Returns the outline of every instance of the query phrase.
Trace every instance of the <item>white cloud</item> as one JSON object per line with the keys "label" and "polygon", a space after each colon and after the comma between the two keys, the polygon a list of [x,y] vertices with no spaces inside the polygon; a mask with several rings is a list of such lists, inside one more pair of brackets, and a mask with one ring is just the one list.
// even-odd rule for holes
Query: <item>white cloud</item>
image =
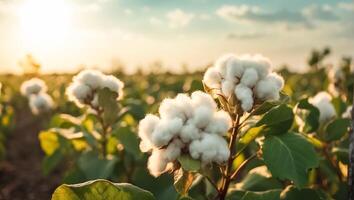
{"label": "white cloud", "polygon": [[200,20],[206,20],[204,21],[209,20],[211,19],[211,16],[207,14],[200,14],[199,17]]}
{"label": "white cloud", "polygon": [[163,23],[162,20],[155,17],[150,17],[149,22],[151,23],[149,24],[156,25],[161,25]]}
{"label": "white cloud", "polygon": [[259,12],[259,7],[254,6],[242,5],[238,6],[230,5],[224,5],[217,9],[216,14],[222,18],[232,21],[238,18],[251,14],[255,14]]}
{"label": "white cloud", "polygon": [[338,8],[349,11],[354,11],[354,2],[341,2],[337,4]]}
{"label": "white cloud", "polygon": [[127,15],[132,15],[133,13],[133,11],[132,10],[127,8],[128,9],[124,9],[124,13]]}
{"label": "white cloud", "polygon": [[172,28],[178,28],[183,27],[189,24],[194,17],[194,14],[190,13],[187,13],[179,9],[176,9],[172,11],[171,10],[168,14],[167,12],[167,18],[169,21],[169,26]]}
{"label": "white cloud", "polygon": [[334,12],[333,8],[329,5],[327,4],[323,4],[325,5],[311,5],[307,7],[302,10],[303,15],[310,19],[320,20],[329,21],[337,20],[338,18],[338,17]]}

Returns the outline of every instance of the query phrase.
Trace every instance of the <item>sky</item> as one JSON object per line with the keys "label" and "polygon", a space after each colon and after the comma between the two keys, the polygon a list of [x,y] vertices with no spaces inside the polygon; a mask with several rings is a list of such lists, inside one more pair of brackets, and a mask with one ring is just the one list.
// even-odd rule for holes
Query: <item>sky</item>
{"label": "sky", "polygon": [[329,0],[298,0],[294,1],[272,0],[265,1],[261,0],[164,0],[0,0],[0,72],[22,73],[18,62],[30,53],[41,63],[43,72],[73,72],[85,66],[108,70],[112,67],[112,63],[120,63],[124,65],[127,71],[133,72],[139,66],[149,66],[158,61],[168,70],[178,72],[182,65],[187,65],[190,70],[199,69],[226,53],[245,54],[261,54],[270,58],[275,66],[288,64],[291,70],[298,71],[306,70],[306,60],[311,50],[315,48],[320,49],[326,46],[330,46],[333,53],[329,61],[336,63],[341,56],[349,56],[354,57],[354,1],[346,0],[341,1]]}

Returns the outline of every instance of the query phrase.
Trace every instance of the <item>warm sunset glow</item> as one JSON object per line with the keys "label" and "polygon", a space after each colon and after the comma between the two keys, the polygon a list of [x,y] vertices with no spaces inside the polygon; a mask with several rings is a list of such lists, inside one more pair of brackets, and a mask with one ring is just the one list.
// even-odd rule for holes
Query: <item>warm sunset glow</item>
{"label": "warm sunset glow", "polygon": [[20,22],[21,34],[24,39],[25,47],[32,48],[45,45],[49,41],[63,42],[63,40],[67,35],[70,30],[71,14],[71,8],[68,3],[63,0],[55,0],[51,1],[45,0],[27,0],[19,7],[18,11],[18,15]]}

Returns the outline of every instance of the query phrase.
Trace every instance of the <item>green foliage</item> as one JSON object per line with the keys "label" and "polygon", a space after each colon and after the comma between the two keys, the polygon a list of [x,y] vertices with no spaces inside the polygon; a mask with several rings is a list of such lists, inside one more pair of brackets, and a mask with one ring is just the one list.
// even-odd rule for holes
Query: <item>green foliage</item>
{"label": "green foliage", "polygon": [[153,200],[155,199],[151,193],[147,191],[130,184],[126,183],[114,183],[104,180],[95,180],[79,184],[69,185],[64,184],[58,187],[53,193],[52,200],[124,200],[134,200],[138,199],[143,200]]}
{"label": "green foliage", "polygon": [[306,186],[308,177],[308,173],[307,172],[309,169],[317,167],[319,164],[319,160],[313,147],[304,137],[296,133],[290,132],[285,134],[279,135],[270,135],[265,138],[263,146],[263,155],[264,161],[273,176],[283,179],[288,179],[293,181],[298,187],[302,187]]}
{"label": "green foliage", "polygon": [[303,114],[304,124],[301,128],[301,132],[302,131],[306,133],[310,133],[313,132],[317,130],[319,126],[319,117],[320,113],[318,109],[319,108],[317,108],[308,102],[308,99],[301,99],[297,105],[297,109],[299,109],[301,113],[301,111],[308,111],[301,114]]}
{"label": "green foliage", "polygon": [[178,159],[179,162],[184,170],[196,172],[197,171],[201,168],[201,162],[198,160],[196,160],[190,157],[191,156],[183,155],[185,156],[180,156]]}
{"label": "green foliage", "polygon": [[260,126],[264,125],[266,130],[267,130],[267,133],[272,134],[281,134],[286,133],[288,129],[289,130],[292,125],[294,117],[294,115],[292,109],[288,106],[284,104],[282,104],[272,109],[263,116],[261,120],[259,120],[256,124],[256,126]]}
{"label": "green foliage", "polygon": [[344,136],[348,131],[350,127],[350,120],[348,119],[337,119],[333,121],[326,127],[325,137],[324,135],[324,137],[326,141],[331,141],[338,140]]}
{"label": "green foliage", "polygon": [[281,190],[271,190],[267,191],[260,192],[242,191],[231,191],[228,196],[227,199],[230,200],[236,199],[245,200],[280,200],[280,194]]}

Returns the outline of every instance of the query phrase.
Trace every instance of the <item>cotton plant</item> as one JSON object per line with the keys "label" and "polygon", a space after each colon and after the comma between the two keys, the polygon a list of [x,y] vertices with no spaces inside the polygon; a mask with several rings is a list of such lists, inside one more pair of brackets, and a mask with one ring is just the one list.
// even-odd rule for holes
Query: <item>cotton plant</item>
{"label": "cotton plant", "polygon": [[[344,152],[348,152],[348,145],[347,143],[349,135],[350,126],[351,106],[348,106],[338,98],[325,91],[321,91],[312,97],[301,99],[296,106],[296,113],[301,122],[297,121],[299,127],[302,131],[303,135],[315,146],[321,161],[319,167],[315,170],[312,171],[313,176],[317,176],[321,178],[317,187],[318,187],[324,190],[329,187],[333,187],[336,185],[345,183],[346,179],[346,172],[348,161],[347,154]],[[338,195],[338,187],[329,192],[332,195]]]}
{"label": "cotton plant", "polygon": [[54,104],[53,100],[51,96],[47,94],[47,87],[44,81],[38,78],[33,78],[31,79],[26,81],[22,83],[20,90],[21,94],[27,98],[29,102],[29,106],[33,114],[38,115],[42,113],[45,113],[53,109],[54,105]]}
{"label": "cotton plant", "polygon": [[[205,196],[211,199],[219,199],[232,198],[237,193],[244,194],[244,188],[233,185],[236,179],[241,180],[246,176],[248,167],[257,160],[261,160],[269,172],[276,178],[291,180],[295,186],[304,187],[307,183],[308,170],[318,165],[318,159],[311,143],[302,135],[291,130],[294,118],[293,109],[287,105],[287,96],[281,93],[284,86],[284,79],[274,71],[270,60],[260,55],[238,55],[228,54],[217,60],[204,74],[203,81],[205,92],[197,91],[190,94],[179,94],[173,98],[168,98],[162,101],[157,114],[149,114],[139,123],[140,151],[151,153],[147,165],[150,172],[155,177],[167,172],[174,173],[176,190],[183,196],[188,196],[192,186],[200,184],[200,177],[213,188]],[[284,159],[295,159],[295,161],[277,165],[273,163],[282,163]],[[306,153],[306,157],[299,156]],[[296,143],[295,147],[292,143]]]}
{"label": "cotton plant", "polygon": [[[65,93],[68,100],[76,105],[82,115],[58,114],[53,117],[50,124],[50,128],[41,132],[39,136],[41,142],[42,148],[46,154],[46,159],[51,160],[50,158],[57,156],[58,153],[64,156],[72,158],[75,164],[70,170],[79,170],[83,172],[82,179],[103,178],[109,178],[116,174],[114,170],[116,165],[123,161],[118,157],[129,157],[130,155],[124,155],[125,149],[130,149],[130,146],[125,148],[118,139],[120,136],[120,120],[126,110],[121,104],[123,94],[124,83],[112,75],[107,75],[97,70],[83,70],[72,78],[71,82],[67,87]],[[44,144],[49,142],[54,136],[58,142],[57,147],[54,151]],[[44,172],[51,172],[55,164],[48,169],[44,167]],[[130,131],[123,127],[122,133]],[[90,167],[86,167],[86,162],[92,163]],[[91,171],[91,168],[96,168],[100,170]],[[105,167],[103,170],[98,168]]]}

